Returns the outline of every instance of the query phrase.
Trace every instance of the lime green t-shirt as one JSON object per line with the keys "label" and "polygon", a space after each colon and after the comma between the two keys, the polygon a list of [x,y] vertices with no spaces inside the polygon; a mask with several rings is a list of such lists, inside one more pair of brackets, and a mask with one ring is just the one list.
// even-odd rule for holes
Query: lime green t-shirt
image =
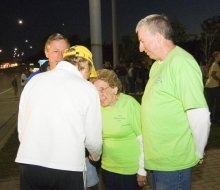
{"label": "lime green t-shirt", "polygon": [[198,163],[199,159],[195,151],[195,145],[186,113],[187,110],[197,108],[207,108],[207,104],[203,92],[202,73],[197,63],[192,56],[180,47],[176,46],[168,55],[165,60],[161,63],[159,61],[155,61],[150,71],[150,78],[147,84],[142,100],[141,114],[142,128],[145,162],[145,168],[150,170],[169,171],[179,170],[191,167]]}
{"label": "lime green t-shirt", "polygon": [[101,167],[106,170],[112,172],[122,174],[136,174],[139,167],[140,147],[139,143],[137,139],[137,136],[141,135],[140,107],[140,105],[133,97],[120,93],[120,96],[114,107],[108,108],[110,107],[102,107],[103,127],[103,150]]}

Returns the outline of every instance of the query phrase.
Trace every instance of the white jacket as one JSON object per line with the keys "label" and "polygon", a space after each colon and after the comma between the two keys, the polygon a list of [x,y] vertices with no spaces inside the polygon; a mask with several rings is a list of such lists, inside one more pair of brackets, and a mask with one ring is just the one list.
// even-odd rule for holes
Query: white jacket
{"label": "white jacket", "polygon": [[26,86],[22,93],[19,106],[18,125],[18,129],[20,144],[16,159],[16,162],[63,170],[76,171],[84,171],[85,150],[85,146],[97,161],[100,157],[102,145],[102,121],[98,91],[91,83],[83,79],[76,67],[67,62],[63,61],[58,64],[54,70],[36,75]]}

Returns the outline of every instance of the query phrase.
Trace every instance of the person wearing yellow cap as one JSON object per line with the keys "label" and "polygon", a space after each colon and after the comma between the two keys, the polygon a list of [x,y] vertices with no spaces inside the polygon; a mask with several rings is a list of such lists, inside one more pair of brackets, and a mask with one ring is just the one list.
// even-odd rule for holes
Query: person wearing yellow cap
{"label": "person wearing yellow cap", "polygon": [[[79,70],[82,75],[84,79],[88,80],[90,78],[97,77],[96,71],[94,66],[92,58],[92,54],[86,47],[78,45],[77,45],[65,50],[63,56],[63,60],[71,63],[77,65],[78,70]],[[89,153],[87,149],[86,150],[86,156],[85,160],[86,166],[86,178],[85,182],[86,190],[89,190],[99,182],[98,174],[97,173],[96,168],[93,164],[92,166],[90,159],[89,161]]]}
{"label": "person wearing yellow cap", "polygon": [[83,174],[85,170],[85,147],[89,152],[91,158],[95,161],[99,160],[102,149],[102,122],[101,111],[99,103],[99,97],[97,89],[88,81],[83,78],[89,78],[92,74],[96,74],[92,59],[92,55],[90,51],[83,46],[74,46],[63,52],[63,61],[59,62],[53,70],[36,75],[31,79],[24,89],[21,96],[19,106],[18,131],[20,144],[15,162],[20,163],[20,185],[21,189],[34,189],[39,190],[43,189],[72,190],[85,190]]}
{"label": "person wearing yellow cap", "polygon": [[[97,76],[96,72],[92,58],[92,54],[86,47],[79,45],[75,45],[70,48],[65,50],[63,54],[63,60],[70,62],[76,65],[79,71],[81,71],[87,66],[89,66],[89,71],[87,68],[87,71],[91,74],[87,76],[86,77],[85,75],[86,79],[92,78]],[[84,75],[84,72],[83,73]]]}

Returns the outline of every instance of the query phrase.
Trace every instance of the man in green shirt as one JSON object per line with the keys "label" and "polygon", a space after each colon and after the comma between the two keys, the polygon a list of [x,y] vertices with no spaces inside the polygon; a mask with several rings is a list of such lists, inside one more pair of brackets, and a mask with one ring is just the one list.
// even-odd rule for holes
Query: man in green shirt
{"label": "man in green shirt", "polygon": [[196,165],[199,161],[203,159],[204,149],[208,138],[210,127],[209,111],[207,105],[203,92],[202,74],[198,65],[194,58],[187,52],[174,44],[172,39],[173,31],[167,17],[163,15],[150,15],[138,22],[136,29],[140,43],[139,48],[140,52],[145,52],[150,58],[155,60],[150,72],[150,77],[145,90],[142,100],[141,114],[142,130],[145,159],[145,169],[150,170],[152,185],[154,190],[169,190],[176,189],[189,190],[191,187],[191,175],[192,167]]}

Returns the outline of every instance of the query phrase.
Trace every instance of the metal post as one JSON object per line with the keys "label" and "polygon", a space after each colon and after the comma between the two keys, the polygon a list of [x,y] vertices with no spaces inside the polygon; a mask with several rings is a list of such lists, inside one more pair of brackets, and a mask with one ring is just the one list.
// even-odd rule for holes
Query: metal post
{"label": "metal post", "polygon": [[112,34],[113,44],[113,65],[114,69],[115,67],[118,62],[118,51],[117,36],[117,16],[116,11],[117,13],[116,9],[117,11],[116,4],[116,0],[112,0],[112,32],[113,36]]}
{"label": "metal post", "polygon": [[102,45],[102,41],[101,22],[101,9],[100,0],[89,0],[90,16],[90,26],[91,44],[91,50],[93,55],[93,59],[96,70],[101,69],[103,64]]}

